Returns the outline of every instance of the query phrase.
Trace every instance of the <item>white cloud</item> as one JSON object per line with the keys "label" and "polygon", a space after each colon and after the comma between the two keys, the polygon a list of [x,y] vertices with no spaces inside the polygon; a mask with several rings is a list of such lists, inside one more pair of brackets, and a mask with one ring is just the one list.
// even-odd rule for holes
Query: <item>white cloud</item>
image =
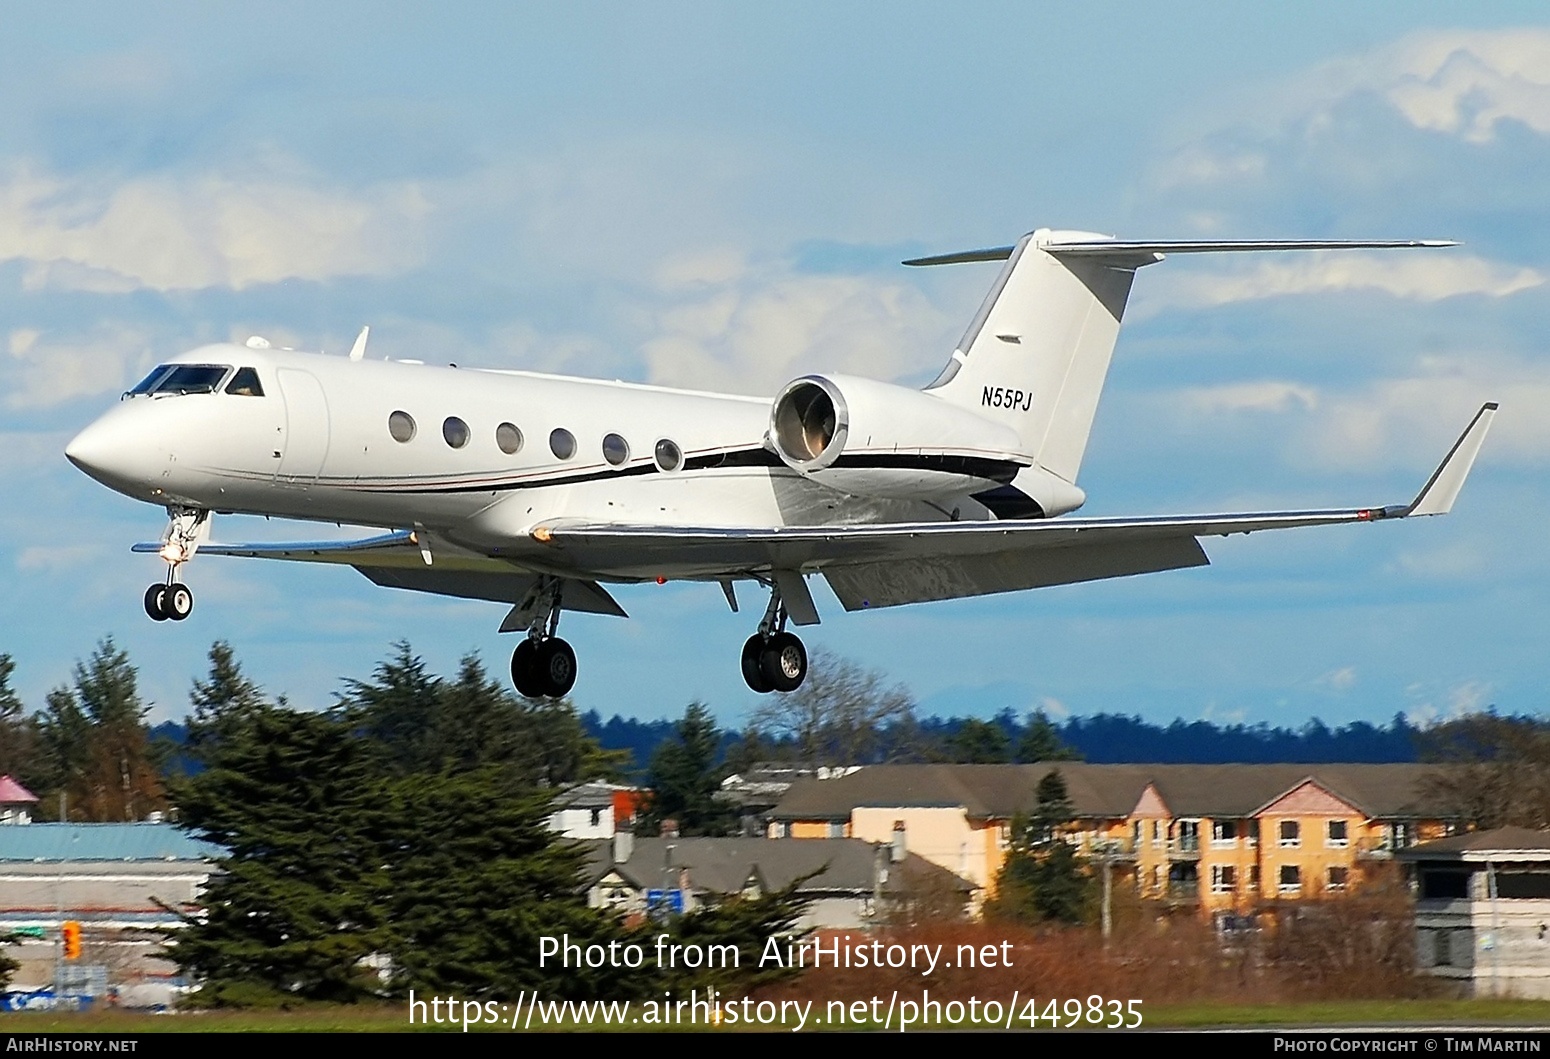
{"label": "white cloud", "polygon": [[120,390],[128,377],[151,366],[153,344],[149,332],[132,326],[104,323],[85,335],[62,335],[29,328],[11,330],[6,341],[12,359],[0,363],[0,381],[5,393],[4,404],[12,409],[49,407],[79,397]]}
{"label": "white cloud", "polygon": [[1344,692],[1354,687],[1357,681],[1357,670],[1355,666],[1346,665],[1322,674],[1313,681],[1313,685],[1319,688],[1337,692]]}
{"label": "white cloud", "polygon": [[1314,387],[1283,381],[1259,381],[1192,388],[1181,392],[1182,403],[1191,411],[1198,414],[1208,414],[1220,412],[1283,412],[1296,407],[1311,411],[1318,405],[1319,393]]}
{"label": "white cloud", "polygon": [[945,339],[946,318],[914,287],[864,276],[798,274],[781,265],[744,269],[724,282],[701,284],[699,296],[679,297],[647,312],[652,337],[641,346],[650,382],[744,393],[768,393],[800,372],[823,369],[889,379],[935,359],[938,345],[944,360],[950,339]]}
{"label": "white cloud", "polygon": [[1257,261],[1250,266],[1229,271],[1180,271],[1164,275],[1145,290],[1142,316],[1168,308],[1205,308],[1290,295],[1312,295],[1362,290],[1377,291],[1408,300],[1431,302],[1467,294],[1503,297],[1543,285],[1546,275],[1534,269],[1510,266],[1444,250],[1415,250],[1377,255],[1352,252],[1333,252]]}
{"label": "white cloud", "polygon": [[27,547],[21,550],[16,559],[16,569],[23,571],[69,571],[101,557],[105,549],[96,544],[63,546],[57,545]]}
{"label": "white cloud", "polygon": [[1414,465],[1427,445],[1437,449],[1458,435],[1476,409],[1487,400],[1498,400],[1501,406],[1481,454],[1482,463],[1505,462],[1534,465],[1550,463],[1550,418],[1542,414],[1550,405],[1550,364],[1512,365],[1481,357],[1479,361],[1431,359],[1420,365],[1423,375],[1378,380],[1361,390],[1336,398],[1328,396],[1298,442],[1302,457],[1334,468],[1363,468]]}
{"label": "white cloud", "polygon": [[15,168],[0,177],[0,258],[27,262],[23,285],[32,290],[50,287],[112,293],[142,288],[167,291],[219,287],[238,289],[290,279],[323,280],[338,276],[388,274],[412,265],[418,257],[419,227],[430,206],[415,184],[398,184],[354,192],[318,186],[301,175],[258,172],[208,173],[188,177],[156,174],[112,182],[49,175],[32,168]]}

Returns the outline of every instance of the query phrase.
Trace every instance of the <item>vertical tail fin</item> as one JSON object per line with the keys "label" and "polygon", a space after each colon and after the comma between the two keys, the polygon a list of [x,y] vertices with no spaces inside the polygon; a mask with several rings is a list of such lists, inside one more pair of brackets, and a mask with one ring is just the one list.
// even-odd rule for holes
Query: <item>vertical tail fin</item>
{"label": "vertical tail fin", "polygon": [[[1056,234],[1044,229],[1023,237],[1013,248],[914,261],[919,264],[1007,258],[1005,265],[940,377],[927,388],[943,399],[1012,427],[1023,440],[1025,453],[1063,480],[1074,482],[1082,460],[1136,267],[1157,257],[1075,257],[1049,252]],[[1060,232],[1061,242],[1102,238],[1084,233]]]}
{"label": "vertical tail fin", "polygon": [[1368,249],[1452,246],[1450,241],[1261,240],[1257,241],[1124,241],[1084,232],[1039,229],[1012,246],[915,259],[904,264],[928,265],[1005,259],[1006,263],[941,375],[927,388],[942,399],[1014,428],[1022,440],[1025,454],[1068,483],[1074,483],[1083,457],[1136,268],[1162,260],[1163,254],[1234,251]]}

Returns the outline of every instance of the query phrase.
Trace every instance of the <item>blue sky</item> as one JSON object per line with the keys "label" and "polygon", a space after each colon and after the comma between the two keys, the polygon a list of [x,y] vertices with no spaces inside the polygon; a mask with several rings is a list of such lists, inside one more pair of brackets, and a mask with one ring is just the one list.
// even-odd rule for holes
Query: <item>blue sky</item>
{"label": "blue sky", "polygon": [[[1503,410],[1458,508],[1448,518],[1207,542],[1210,569],[849,616],[819,587],[825,622],[805,639],[909,686],[927,711],[988,714],[1003,708],[1291,723],[1439,717],[1478,705],[1538,713],[1549,689],[1550,354],[1550,26],[1539,5],[970,4],[334,5],[58,5],[7,10],[0,45],[0,461],[0,649],[17,657],[16,685],[33,705],[108,633],[132,654],[157,719],[182,715],[211,640],[229,638],[256,679],[299,704],[327,704],[341,676],[362,677],[403,638],[444,673],[474,649],[499,673],[513,642],[495,634],[502,608],[377,589],[351,571],[208,558],[189,568],[200,606],[188,623],[152,625],[138,601],[158,563],[127,548],[160,532],[162,513],[101,489],[63,461],[63,443],[157,359],[209,340],[264,334],[279,344],[342,352],[369,322],[374,353],[768,393],[796,374],[833,369],[918,384],[936,372],[993,277],[993,265],[907,271],[901,256],[1009,242],[1034,226],[1075,227],[1134,237],[1444,237],[1466,245],[1424,254],[1172,260],[1140,274],[1082,475],[1091,515],[1405,502],[1483,399]],[[730,614],[714,586],[621,589],[631,621],[572,615],[563,627],[582,659],[577,705],[646,717],[675,716],[697,697],[734,725],[758,699],[738,679],[736,655],[756,616]],[[218,522],[224,539],[316,535],[311,527]]]}

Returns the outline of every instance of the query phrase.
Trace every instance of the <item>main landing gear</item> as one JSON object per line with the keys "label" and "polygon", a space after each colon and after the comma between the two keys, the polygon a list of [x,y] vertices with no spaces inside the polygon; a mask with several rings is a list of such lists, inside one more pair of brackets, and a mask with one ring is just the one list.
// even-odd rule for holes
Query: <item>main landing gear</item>
{"label": "main landing gear", "polygon": [[741,656],[741,669],[745,681],[752,690],[759,693],[795,691],[803,682],[809,668],[804,644],[795,634],[785,631],[788,616],[778,588],[772,586],[770,602],[758,631],[745,642]]}
{"label": "main landing gear", "polygon": [[569,643],[555,635],[560,615],[560,583],[558,579],[544,579],[531,598],[532,614],[526,638],[514,649],[511,661],[511,676],[513,684],[519,693],[529,698],[561,697],[569,693],[575,683],[577,672],[576,656]]}
{"label": "main landing gear", "polygon": [[210,511],[169,507],[169,523],[163,535],[163,545],[159,553],[168,566],[165,582],[151,585],[145,592],[144,605],[147,616],[156,621],[182,621],[191,614],[194,603],[193,591],[179,581],[179,568],[193,557],[200,542],[208,533]]}

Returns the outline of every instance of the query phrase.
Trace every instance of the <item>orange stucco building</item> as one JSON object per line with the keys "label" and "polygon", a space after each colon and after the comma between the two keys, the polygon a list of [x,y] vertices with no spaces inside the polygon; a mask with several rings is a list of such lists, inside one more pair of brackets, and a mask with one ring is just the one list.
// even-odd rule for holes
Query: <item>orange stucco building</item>
{"label": "orange stucco building", "polygon": [[1061,771],[1076,817],[1066,837],[1090,857],[1105,857],[1142,897],[1218,915],[1249,912],[1265,904],[1342,893],[1359,886],[1365,869],[1390,858],[1392,851],[1451,832],[1448,815],[1427,792],[1432,766],[1404,764],[1107,765],[1063,762],[1022,765],[891,765],[867,767],[835,780],[805,780],[793,786],[768,817],[768,834],[774,838],[854,837],[877,842],[894,841],[900,829],[908,850],[992,892],[1007,851],[1013,814],[1033,809],[1038,782],[1053,768]]}

